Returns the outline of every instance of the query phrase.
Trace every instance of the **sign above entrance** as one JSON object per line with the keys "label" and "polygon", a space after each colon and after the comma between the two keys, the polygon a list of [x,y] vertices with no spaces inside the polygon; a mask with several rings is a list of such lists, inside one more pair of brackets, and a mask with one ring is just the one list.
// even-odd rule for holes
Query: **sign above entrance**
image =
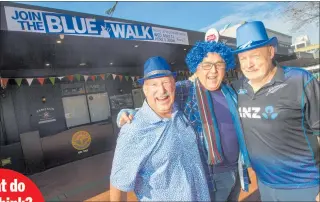
{"label": "sign above entrance", "polygon": [[95,19],[50,12],[14,7],[9,7],[5,6],[5,12],[8,31],[34,32],[39,33],[73,35],[120,39],[131,40],[138,40],[155,42],[166,43],[189,45],[187,32],[150,26],[147,25],[133,24],[121,22],[115,22],[107,20]]}

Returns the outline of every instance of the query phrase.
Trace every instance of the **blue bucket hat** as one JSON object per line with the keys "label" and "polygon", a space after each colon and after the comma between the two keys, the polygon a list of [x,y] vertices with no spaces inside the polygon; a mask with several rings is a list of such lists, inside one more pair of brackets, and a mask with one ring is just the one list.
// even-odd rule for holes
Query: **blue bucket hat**
{"label": "blue bucket hat", "polygon": [[150,79],[168,76],[176,76],[176,72],[171,72],[170,67],[170,66],[165,59],[159,56],[154,56],[156,57],[152,57],[147,60],[144,65],[144,77],[140,79],[137,80],[139,84],[143,84],[145,80]]}
{"label": "blue bucket hat", "polygon": [[277,47],[278,41],[276,37],[273,37],[269,39],[267,33],[266,29],[264,25],[261,21],[254,21],[250,22],[247,22],[237,28],[236,35],[236,46],[237,46],[236,50],[232,51],[233,53],[237,54],[243,52],[261,47],[268,45],[273,45],[271,46]]}

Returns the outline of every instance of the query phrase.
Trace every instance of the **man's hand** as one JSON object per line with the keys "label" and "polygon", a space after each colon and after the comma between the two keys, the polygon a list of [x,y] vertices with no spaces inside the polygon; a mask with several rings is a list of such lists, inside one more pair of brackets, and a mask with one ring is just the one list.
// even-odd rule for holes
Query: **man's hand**
{"label": "man's hand", "polygon": [[195,72],[190,78],[189,76],[189,80],[193,82],[194,82],[197,77],[197,74]]}
{"label": "man's hand", "polygon": [[316,198],[316,202],[320,202],[320,192],[319,192]]}
{"label": "man's hand", "polygon": [[125,111],[124,113],[122,113],[121,117],[120,117],[118,125],[121,127],[125,124],[127,123],[130,124],[133,118],[133,115],[130,114],[128,117],[128,115]]}

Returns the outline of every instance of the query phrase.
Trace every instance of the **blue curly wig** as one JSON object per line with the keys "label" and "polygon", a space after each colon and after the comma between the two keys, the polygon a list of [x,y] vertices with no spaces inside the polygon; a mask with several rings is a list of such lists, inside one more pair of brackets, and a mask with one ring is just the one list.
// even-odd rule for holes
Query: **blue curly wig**
{"label": "blue curly wig", "polygon": [[207,55],[208,53],[213,52],[218,53],[224,60],[226,64],[226,71],[231,70],[229,69],[234,69],[236,65],[235,62],[234,56],[231,51],[232,51],[232,49],[224,44],[225,43],[215,42],[206,42],[202,41],[200,42],[196,42],[196,43],[188,53],[186,57],[185,61],[189,69],[192,73],[196,72],[198,66]]}

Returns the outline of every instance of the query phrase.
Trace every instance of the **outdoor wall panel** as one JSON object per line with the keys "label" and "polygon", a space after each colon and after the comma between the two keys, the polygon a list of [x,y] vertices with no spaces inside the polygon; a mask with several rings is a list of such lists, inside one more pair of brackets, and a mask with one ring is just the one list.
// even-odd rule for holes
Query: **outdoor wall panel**
{"label": "outdoor wall panel", "polygon": [[77,127],[67,130],[55,135],[42,138],[42,146],[44,154],[44,161],[47,169],[48,168],[56,166],[77,160],[81,159],[113,149],[115,145],[116,138],[113,134],[113,128],[111,123],[107,122]]}
{"label": "outdoor wall panel", "polygon": [[0,100],[2,112],[2,117],[4,125],[3,124],[4,127],[3,132],[4,130],[3,138],[1,141],[2,144],[10,144],[15,143],[20,141],[20,140],[17,123],[16,115],[14,110],[14,106],[12,101],[11,88],[15,88],[17,86],[8,86],[3,92],[5,97],[1,97]]}

